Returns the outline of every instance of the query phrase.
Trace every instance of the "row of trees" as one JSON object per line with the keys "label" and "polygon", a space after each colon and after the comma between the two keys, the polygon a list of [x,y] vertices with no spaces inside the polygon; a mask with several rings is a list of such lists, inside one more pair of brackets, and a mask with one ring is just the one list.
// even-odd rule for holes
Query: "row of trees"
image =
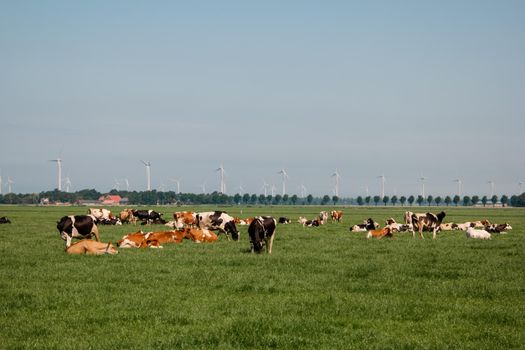
{"label": "row of trees", "polygon": [[[216,192],[207,194],[182,193],[155,191],[122,191],[112,190],[108,194],[121,196],[128,199],[129,205],[184,204],[207,204],[230,205],[240,204],[251,205],[338,205],[392,205],[411,206],[416,205],[442,205],[469,206],[481,204],[485,206],[500,203],[505,206],[509,205],[519,207],[525,206],[525,193],[518,196],[509,197],[505,195],[499,197],[495,195],[490,198],[486,196],[480,197],[476,195],[472,196],[457,196],[434,197],[430,195],[425,198],[421,196],[383,196],[373,196],[350,198],[340,198],[336,196],[325,195],[321,197],[315,197],[310,194],[306,198],[301,198],[296,195],[284,195],[242,194],[228,195]],[[48,198],[51,202],[76,203],[80,200],[98,200],[103,194],[93,189],[85,189],[73,193],[63,192],[58,190],[27,194],[17,194],[11,193],[0,196],[0,204],[39,204],[43,198]]]}

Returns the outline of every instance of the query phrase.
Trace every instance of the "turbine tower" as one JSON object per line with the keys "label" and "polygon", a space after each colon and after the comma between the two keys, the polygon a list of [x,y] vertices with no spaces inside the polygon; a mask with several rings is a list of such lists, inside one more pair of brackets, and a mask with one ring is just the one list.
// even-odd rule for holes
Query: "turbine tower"
{"label": "turbine tower", "polygon": [[462,189],[462,181],[461,179],[457,179],[453,181],[458,183],[458,191],[457,195],[460,197],[461,197]]}
{"label": "turbine tower", "polygon": [[381,191],[381,198],[384,198],[385,194],[385,183],[386,179],[384,175],[384,174],[381,175],[377,177],[381,179],[381,186],[382,184]]}
{"label": "turbine tower", "polygon": [[146,161],[142,160],[141,161],[144,165],[146,167],[147,185],[147,191],[151,191],[151,171],[150,169],[151,165],[150,161]]}
{"label": "turbine tower", "polygon": [[130,190],[130,186],[129,181],[126,177],[124,180],[126,187],[126,191],[129,191]]}
{"label": "turbine tower", "polygon": [[178,179],[177,178],[173,178],[169,180],[173,182],[176,183],[177,187],[177,193],[180,193],[180,183],[182,179],[182,177]]}
{"label": "turbine tower", "polygon": [[260,188],[264,191],[264,195],[265,197],[267,196],[267,192],[269,185],[264,179],[263,181],[263,186]]}
{"label": "turbine tower", "polygon": [[421,195],[424,199],[425,197],[425,182],[426,178],[425,177],[421,175],[420,177],[421,185],[422,183],[421,191]]}
{"label": "turbine tower", "polygon": [[62,189],[61,182],[62,184],[62,159],[59,157],[56,159],[49,160],[52,162],[56,162],[57,164],[57,173],[58,171],[57,178],[57,187],[58,191],[61,191]]}
{"label": "turbine tower", "polygon": [[301,184],[300,187],[301,194],[301,198],[305,198],[307,189],[304,185],[305,184]]}
{"label": "turbine tower", "polygon": [[2,181],[1,168],[0,171],[0,194],[1,196],[3,192],[2,191],[2,185],[3,185]]}
{"label": "turbine tower", "polygon": [[[522,192],[522,188],[524,183],[523,181],[519,181],[518,184],[518,191],[519,191],[518,195],[520,195],[524,192]],[[1,183],[1,176],[0,178],[0,185]]]}
{"label": "turbine tower", "polygon": [[206,194],[206,182],[202,183],[200,187],[201,187],[203,195],[204,194]]}
{"label": "turbine tower", "polygon": [[486,183],[490,184],[491,188],[491,197],[495,196],[494,195],[495,190],[494,192],[494,190],[495,184],[493,180],[490,180]]}
{"label": "turbine tower", "polygon": [[7,194],[12,193],[12,185],[14,182],[8,175],[7,184],[8,190]]}
{"label": "turbine tower", "polygon": [[118,191],[120,191],[120,182],[115,178],[114,177],[115,189]]}
{"label": "turbine tower", "polygon": [[65,190],[66,192],[70,192],[72,183],[71,182],[70,178],[68,177],[70,176],[66,176],[65,180],[64,178],[65,186]]}
{"label": "turbine tower", "polygon": [[277,173],[281,175],[282,175],[282,195],[284,196],[286,193],[286,180],[288,177],[287,173],[284,168]]}
{"label": "turbine tower", "polygon": [[221,163],[220,167],[215,170],[219,172],[220,172],[220,188],[219,192],[225,194],[226,192],[226,187],[224,179],[225,171],[225,170],[222,163]]}
{"label": "turbine tower", "polygon": [[335,196],[339,197],[339,187],[340,175],[337,169],[336,169],[334,173],[333,172],[332,177],[335,177],[335,187],[334,192]]}

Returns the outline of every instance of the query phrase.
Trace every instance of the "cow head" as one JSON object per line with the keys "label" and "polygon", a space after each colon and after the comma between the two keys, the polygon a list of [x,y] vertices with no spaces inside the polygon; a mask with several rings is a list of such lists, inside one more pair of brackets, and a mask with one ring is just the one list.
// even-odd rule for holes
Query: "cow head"
{"label": "cow head", "polygon": [[447,214],[443,211],[442,211],[436,215],[438,220],[438,223],[441,223],[444,218],[446,215]]}

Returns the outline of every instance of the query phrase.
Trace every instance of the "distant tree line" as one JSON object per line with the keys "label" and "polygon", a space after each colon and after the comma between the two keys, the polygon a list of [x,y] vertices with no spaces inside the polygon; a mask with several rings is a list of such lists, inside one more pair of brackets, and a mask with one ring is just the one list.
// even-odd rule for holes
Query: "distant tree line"
{"label": "distant tree line", "polygon": [[12,193],[0,195],[0,204],[39,204],[44,197],[53,203],[59,202],[75,204],[80,200],[88,200],[97,201],[102,195],[118,195],[128,199],[128,205],[191,205],[206,204],[229,205],[353,205],[414,206],[431,205],[440,206],[494,206],[499,203],[504,206],[525,207],[525,193],[509,197],[506,195],[489,197],[485,196],[447,196],[443,197],[430,195],[426,197],[418,196],[383,196],[371,196],[351,198],[344,198],[326,195],[317,198],[310,194],[303,199],[295,195],[286,195],[240,194],[228,195],[216,192],[205,194],[165,192],[161,191],[121,191],[113,190],[108,193],[102,193],[92,189],[84,189],[76,192],[65,192],[56,190],[37,193],[19,194]]}

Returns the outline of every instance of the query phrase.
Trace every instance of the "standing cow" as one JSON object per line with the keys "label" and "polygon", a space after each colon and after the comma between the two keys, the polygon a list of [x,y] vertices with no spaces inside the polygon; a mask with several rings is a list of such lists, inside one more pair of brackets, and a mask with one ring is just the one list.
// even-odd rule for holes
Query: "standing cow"
{"label": "standing cow", "polygon": [[57,223],[57,228],[62,238],[65,242],[65,248],[67,249],[71,244],[72,238],[90,238],[93,236],[95,237],[96,241],[100,242],[100,239],[97,225],[96,224],[96,220],[93,216],[89,215],[73,215],[62,217]]}
{"label": "standing cow", "polygon": [[260,253],[265,245],[268,255],[272,253],[273,240],[275,236],[275,231],[277,224],[276,220],[272,217],[268,216],[262,217],[256,217],[248,227],[248,231],[250,239],[251,251],[254,252]]}
{"label": "standing cow", "polygon": [[[419,214],[412,214],[412,221],[414,230],[418,230],[421,238],[424,239],[422,232],[424,230],[433,232],[433,239],[437,238],[436,237],[436,233],[440,230],[440,226],[446,214],[443,211],[437,214],[427,213],[423,216],[416,216]],[[413,238],[415,238],[415,231],[413,232]]]}
{"label": "standing cow", "polygon": [[208,212],[196,213],[197,226],[202,229],[219,230],[219,234],[224,233],[230,240],[230,235],[236,241],[240,240],[239,233],[236,227],[235,222],[235,218],[222,211],[215,211],[213,212]]}

